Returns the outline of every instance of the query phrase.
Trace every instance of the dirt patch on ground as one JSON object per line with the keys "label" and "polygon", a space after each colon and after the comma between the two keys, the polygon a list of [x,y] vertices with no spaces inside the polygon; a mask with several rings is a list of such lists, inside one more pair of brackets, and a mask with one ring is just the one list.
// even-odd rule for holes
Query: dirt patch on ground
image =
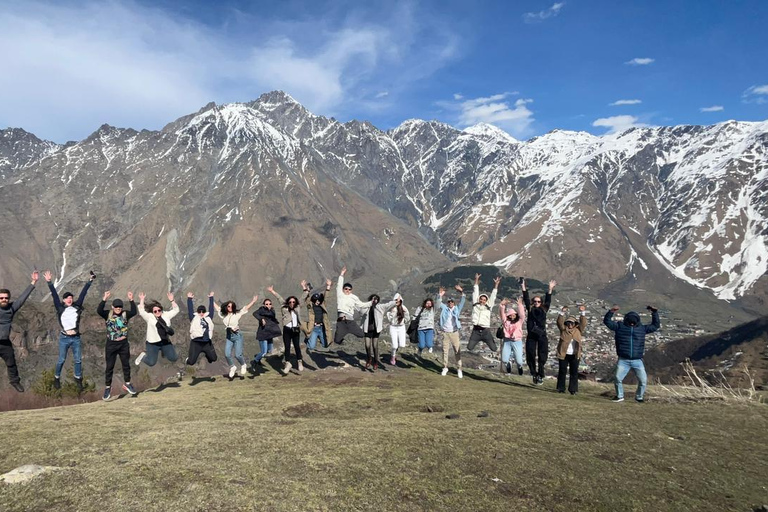
{"label": "dirt patch on ground", "polygon": [[290,418],[315,417],[327,413],[328,410],[318,403],[304,403],[288,407],[283,410],[283,415]]}

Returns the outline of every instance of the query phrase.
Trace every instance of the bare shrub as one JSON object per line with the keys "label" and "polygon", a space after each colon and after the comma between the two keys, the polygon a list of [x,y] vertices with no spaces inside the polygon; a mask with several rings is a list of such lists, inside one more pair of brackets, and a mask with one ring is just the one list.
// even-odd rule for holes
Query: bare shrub
{"label": "bare shrub", "polygon": [[741,403],[763,403],[763,396],[756,390],[754,377],[745,365],[740,372],[745,374],[750,386],[746,388],[735,388],[729,384],[725,375],[721,371],[711,375],[711,380],[698,374],[690,359],[686,359],[681,365],[686,375],[682,377],[677,385],[670,386],[658,383],[659,388],[664,392],[658,399],[679,402],[719,401]]}

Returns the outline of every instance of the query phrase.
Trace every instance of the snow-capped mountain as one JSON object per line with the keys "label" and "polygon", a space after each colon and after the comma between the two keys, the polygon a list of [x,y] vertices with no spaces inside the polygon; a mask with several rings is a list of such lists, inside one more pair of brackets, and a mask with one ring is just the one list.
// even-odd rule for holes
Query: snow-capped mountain
{"label": "snow-capped mountain", "polygon": [[175,285],[204,282],[228,268],[233,275],[223,286],[237,293],[266,279],[295,281],[312,272],[332,275],[334,265],[351,261],[359,276],[384,282],[455,260],[492,263],[518,274],[554,277],[567,284],[600,288],[617,283],[666,289],[676,282],[708,290],[719,298],[768,297],[768,123],[728,122],[715,125],[632,129],[623,133],[599,137],[583,132],[555,131],[521,142],[492,126],[481,124],[461,131],[438,121],[409,120],[387,133],[363,121],[342,122],[313,114],[288,95],[276,90],[246,104],[209,105],[156,131],[135,131],[103,126],[84,141],[62,147],[39,141],[16,153],[0,137],[0,158],[16,179],[0,181],[15,213],[23,229],[2,228],[4,244],[14,241],[2,272],[16,272],[41,259],[58,269],[61,283],[83,277],[95,252],[101,250],[100,265],[107,272],[124,274],[126,284],[150,278]]}

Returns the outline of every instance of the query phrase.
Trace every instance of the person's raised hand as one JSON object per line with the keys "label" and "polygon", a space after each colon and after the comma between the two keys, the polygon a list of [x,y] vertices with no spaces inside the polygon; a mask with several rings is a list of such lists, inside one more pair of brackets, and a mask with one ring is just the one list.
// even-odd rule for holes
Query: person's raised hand
{"label": "person's raised hand", "polygon": [[496,276],[498,277],[494,278],[494,287],[497,289],[502,279],[501,276]]}
{"label": "person's raised hand", "polygon": [[[194,293],[190,292],[187,293],[187,298],[192,299],[194,299]],[[170,301],[171,300],[169,296]]]}
{"label": "person's raised hand", "polygon": [[586,305],[582,304],[580,305],[579,306],[579,311],[582,312],[586,311]]}
{"label": "person's raised hand", "polygon": [[550,280],[549,285],[549,290],[551,293],[554,289],[557,283],[555,280]]}
{"label": "person's raised hand", "polygon": [[307,280],[302,280],[300,283],[302,290],[307,290]]}
{"label": "person's raised hand", "polygon": [[51,271],[47,270],[43,273],[44,279],[47,281],[45,282],[50,282],[52,278],[52,274]]}
{"label": "person's raised hand", "polygon": [[127,293],[127,297],[129,301],[133,301],[134,299],[134,295],[132,291],[128,291]]}
{"label": "person's raised hand", "polygon": [[442,297],[445,295],[446,291],[444,287],[440,287],[438,293],[439,296]]}
{"label": "person's raised hand", "polygon": [[567,306],[563,306],[561,310],[565,313],[568,312],[569,308]]}
{"label": "person's raised hand", "polygon": [[453,287],[458,291],[458,292],[463,293],[463,288],[458,284]]}
{"label": "person's raised hand", "polygon": [[506,306],[510,301],[506,298],[504,298],[500,303],[501,305]]}
{"label": "person's raised hand", "polygon": [[620,309],[618,305],[614,304],[610,309],[610,311],[615,313],[616,312]]}
{"label": "person's raised hand", "polygon": [[332,286],[332,280],[330,279],[326,279],[326,287],[329,288]]}
{"label": "person's raised hand", "polygon": [[343,276],[346,274],[347,270],[346,266],[344,266],[341,270],[340,275]]}
{"label": "person's raised hand", "polygon": [[143,303],[145,299],[146,295],[145,296],[144,292],[139,292],[138,296],[141,303]]}
{"label": "person's raised hand", "polygon": [[274,294],[274,287],[271,285],[267,287],[267,291],[269,291],[269,292]]}
{"label": "person's raised hand", "polygon": [[104,292],[103,297],[103,301],[107,301],[111,295],[111,292],[108,290]]}
{"label": "person's raised hand", "polygon": [[213,291],[210,291],[208,295],[209,299],[210,297],[214,297],[214,295],[215,295]]}
{"label": "person's raised hand", "polygon": [[174,294],[171,292],[167,292],[167,297],[170,302],[174,302]]}
{"label": "person's raised hand", "polygon": [[34,286],[39,279],[39,271],[36,270],[32,272],[31,277],[31,281]]}

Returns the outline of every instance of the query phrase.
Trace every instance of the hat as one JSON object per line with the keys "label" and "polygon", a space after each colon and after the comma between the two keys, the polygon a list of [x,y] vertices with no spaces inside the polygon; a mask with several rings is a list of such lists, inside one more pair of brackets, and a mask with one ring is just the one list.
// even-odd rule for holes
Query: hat
{"label": "hat", "polygon": [[571,322],[575,324],[579,324],[578,323],[577,319],[573,316],[568,316],[565,320],[564,324],[565,323]]}
{"label": "hat", "polygon": [[454,299],[450,297],[448,298],[447,298],[446,302],[448,303],[453,302],[455,303]]}
{"label": "hat", "polygon": [[73,294],[70,292],[66,292],[62,295],[62,299],[65,299],[69,297],[73,297]]}
{"label": "hat", "polygon": [[115,308],[123,308],[123,301],[120,299],[116,299],[112,301],[112,307]]}

